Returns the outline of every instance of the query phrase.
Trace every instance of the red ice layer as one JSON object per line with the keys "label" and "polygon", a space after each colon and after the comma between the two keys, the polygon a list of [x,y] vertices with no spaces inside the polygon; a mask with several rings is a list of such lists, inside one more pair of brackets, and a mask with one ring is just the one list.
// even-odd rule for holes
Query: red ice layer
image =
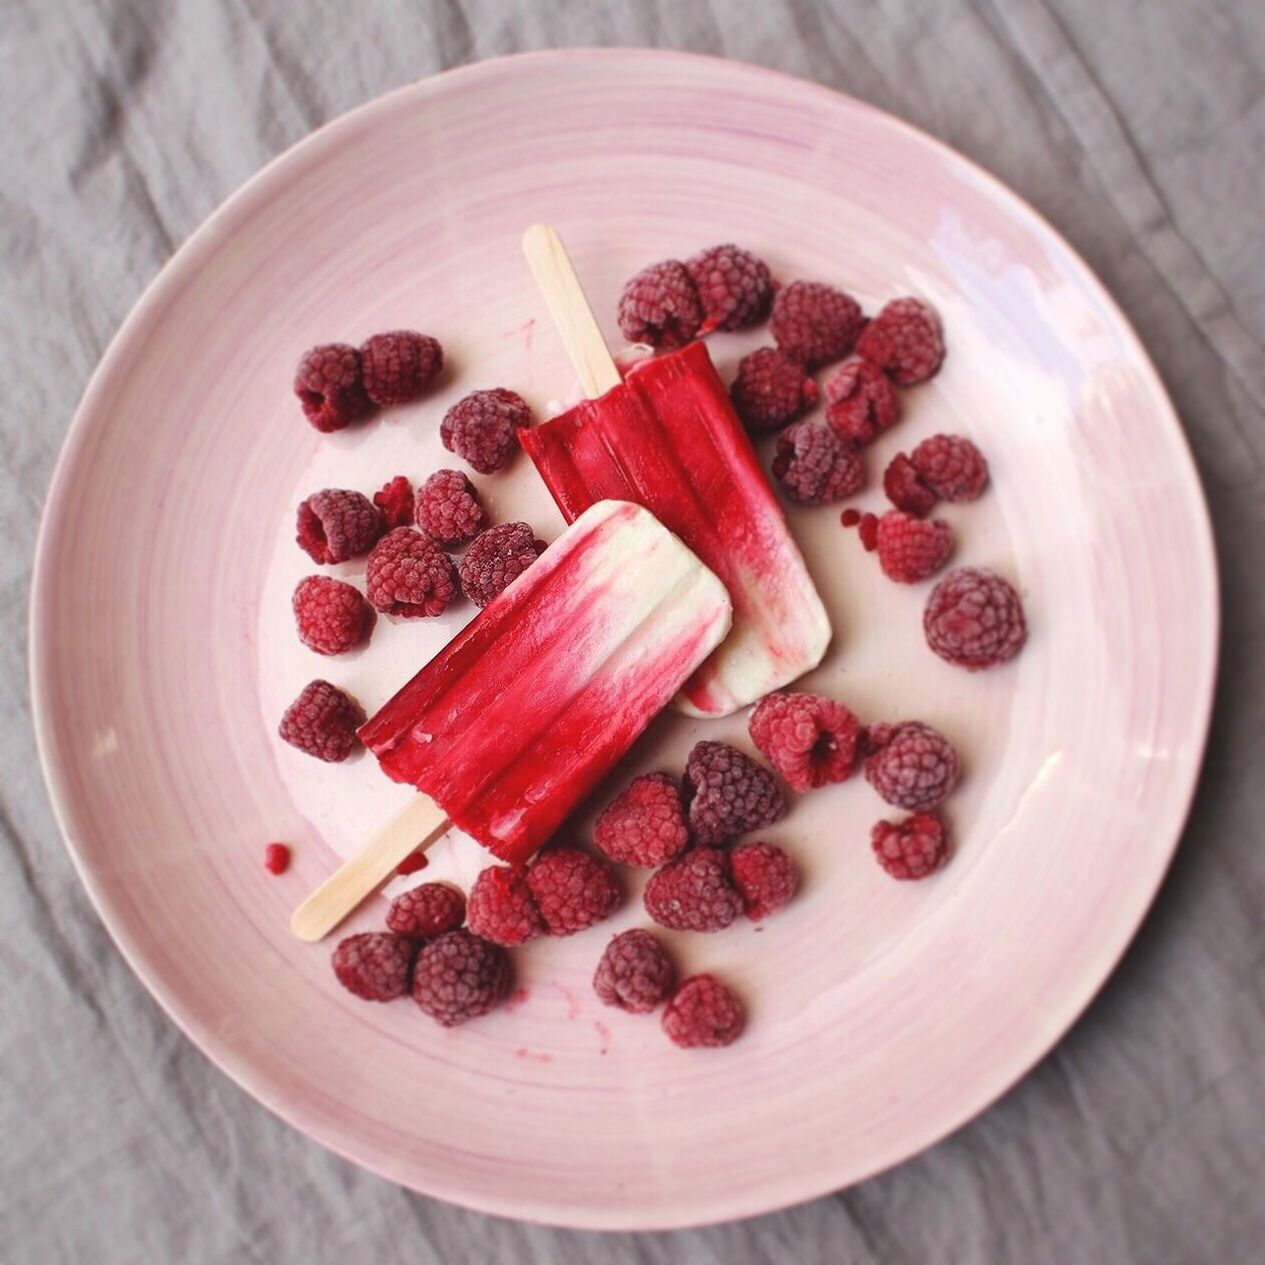
{"label": "red ice layer", "polygon": [[819,663],[831,635],[828,619],[749,440],[701,341],[674,352],[639,362],[620,386],[518,436],[569,521],[595,502],[610,497],[642,504],[688,545],[728,588],[734,607],[733,630],[725,644],[684,685],[685,709],[699,715],[726,715],[806,672]]}
{"label": "red ice layer", "polygon": [[504,860],[521,864],[548,840],[579,801],[604,776],[729,629],[730,603],[720,582],[643,508],[605,500],[580,518],[361,728],[360,735],[389,777],[429,793],[456,824]]}

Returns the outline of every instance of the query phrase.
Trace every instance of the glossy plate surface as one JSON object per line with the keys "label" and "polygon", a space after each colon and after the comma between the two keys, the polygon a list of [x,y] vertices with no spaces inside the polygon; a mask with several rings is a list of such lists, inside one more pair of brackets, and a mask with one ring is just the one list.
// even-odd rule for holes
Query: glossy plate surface
{"label": "glossy plate surface", "polygon": [[[1046,1052],[1098,989],[1137,927],[1172,856],[1198,773],[1216,664],[1216,574],[1203,497],[1180,428],[1152,367],[1113,301],[1050,226],[975,166],[888,116],[810,84],[735,64],[659,52],[537,54],[473,66],[393,93],[317,132],[246,186],[191,239],[148,291],[106,355],[71,430],[49,500],[32,603],[35,712],[50,791],[75,859],[111,932],[148,987],[206,1053],[275,1112],[350,1158],[426,1193],[505,1214],[595,1228],[682,1225],[753,1213],[848,1184],[920,1150],[978,1112]],[[768,836],[794,852],[806,875],[801,897],[766,925],[673,941],[683,970],[714,970],[737,985],[750,1009],[749,1032],[728,1051],[680,1053],[650,1020],[602,1009],[588,984],[608,931],[644,922],[632,872],[628,905],[610,928],[521,951],[516,1004],[462,1031],[439,1031],[407,1004],[369,1006],[340,990],[322,948],[299,945],[286,931],[290,908],[403,799],[367,759],[326,767],[283,747],[274,735],[279,712],[307,679],[325,675],[375,708],[472,614],[465,604],[438,620],[379,626],[367,651],[323,661],[294,639],[288,595],[310,566],[291,540],[295,504],[320,486],[376,487],[459,463],[440,448],[437,422],[447,404],[474,387],[511,385],[542,412],[574,383],[518,251],[521,228],[535,219],[559,226],[610,336],[620,283],[641,264],[733,239],[765,255],[778,275],[838,282],[871,309],[899,293],[923,294],[942,312],[951,350],[943,373],[905,396],[906,418],[872,450],[866,507],[879,508],[878,476],[891,454],[940,429],[972,435],[990,458],[994,485],[976,505],[949,507],[959,562],[997,567],[1023,590],[1033,635],[1014,665],[972,677],[933,658],[919,630],[927,587],[890,584],[831,508],[794,511],[791,521],[837,628],[833,649],[806,685],[840,696],[866,719],[920,718],[944,728],[962,750],[966,776],[948,808],[959,852],[934,881],[897,885],[873,863],[867,833],[884,808],[862,779],[804,797]],[[326,440],[305,426],[289,387],[295,361],[309,344],[416,326],[442,337],[453,367],[431,400]],[[620,771],[679,767],[700,736],[746,740],[744,717],[714,723],[665,716]],[[548,539],[562,523],[523,457],[505,474],[476,480],[495,519],[526,518]],[[483,860],[468,838],[439,844],[427,874],[469,884]],[[295,844],[295,866],[281,879],[264,873],[261,849],[272,838]],[[713,340],[722,376],[766,332]],[[354,925],[380,926],[380,899]]]}

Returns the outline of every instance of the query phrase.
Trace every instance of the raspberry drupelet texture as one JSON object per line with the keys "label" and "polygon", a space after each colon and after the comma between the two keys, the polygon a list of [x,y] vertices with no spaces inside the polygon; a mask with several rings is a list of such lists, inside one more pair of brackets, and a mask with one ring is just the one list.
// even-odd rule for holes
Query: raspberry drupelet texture
{"label": "raspberry drupelet texture", "polygon": [[305,415],[314,428],[324,433],[338,431],[373,412],[374,406],[365,391],[362,379],[361,355],[354,347],[344,344],[328,344],[310,348],[302,357],[297,368],[293,385]]}
{"label": "raspberry drupelet texture", "polygon": [[737,835],[768,826],[785,816],[788,808],[785,790],[773,774],[741,751],[727,744],[714,741],[703,741],[695,745],[687,759],[683,787],[691,830],[696,843],[703,848],[723,842]]}
{"label": "raspberry drupelet texture", "polygon": [[368,637],[373,626],[373,611],[358,590],[351,584],[326,576],[310,576],[300,581],[293,594],[292,605],[299,637],[303,644],[319,654],[336,655],[350,650]]}
{"label": "raspberry drupelet texture", "polygon": [[334,972],[342,985],[360,998],[371,1001],[389,1001],[405,995],[409,991],[410,975],[417,950],[415,942],[406,937],[390,933],[361,933],[345,938],[336,946],[331,959]]}
{"label": "raspberry drupelet texture", "polygon": [[461,891],[447,883],[432,882],[422,884],[399,895],[391,902],[386,919],[387,928],[398,934],[418,939],[430,939],[460,927],[465,919],[466,900]]}
{"label": "raspberry drupelet texture", "polygon": [[415,501],[413,487],[406,476],[396,476],[374,494],[373,503],[380,511],[386,529],[411,525],[415,519]]}
{"label": "raspberry drupelet texture", "polygon": [[547,546],[536,538],[531,527],[524,522],[510,522],[491,527],[476,537],[462,559],[459,568],[461,587],[466,596],[479,607],[485,607],[537,559]]}
{"label": "raspberry drupelet texture", "polygon": [[911,463],[923,482],[941,499],[950,502],[962,502],[976,500],[987,486],[989,474],[986,460],[976,446],[964,437],[939,434],[924,440],[916,446],[910,457]]}
{"label": "raspberry drupelet texture", "polygon": [[753,710],[749,722],[749,733],[756,746],[793,790],[802,792],[831,783],[844,781],[856,772],[861,758],[862,725],[856,716],[843,704],[824,696],[801,692],[767,694]]}
{"label": "raspberry drupelet texture", "polygon": [[633,1013],[650,1013],[670,995],[674,973],[672,964],[660,941],[649,931],[638,928],[614,935],[600,958],[593,980],[594,991],[603,1003]]}
{"label": "raspberry drupelet texture", "polygon": [[779,435],[772,465],[772,473],[792,500],[807,504],[822,504],[841,499],[858,491],[865,483],[865,467],[859,451],[831,427],[811,421],[802,421],[791,426]]}
{"label": "raspberry drupelet texture", "polygon": [[301,503],[297,511],[296,538],[298,544],[319,564],[340,563],[367,553],[383,533],[384,525],[378,509],[361,493],[345,489],[324,489],[313,494]]}
{"label": "raspberry drupelet texture", "polygon": [[326,762],[342,762],[360,745],[356,729],[365,722],[365,715],[359,704],[347,694],[327,681],[318,679],[308,683],[287,709],[279,725],[279,735],[287,743],[306,753]]}
{"label": "raspberry drupelet texture", "polygon": [[928,380],[939,368],[944,358],[944,341],[939,317],[929,305],[916,298],[901,298],[888,302],[865,327],[857,341],[857,351],[862,357],[886,371],[898,385],[909,386]]}
{"label": "raspberry drupelet texture", "polygon": [[273,842],[266,845],[264,864],[270,874],[279,875],[285,872],[289,867],[292,852],[287,844],[279,842]]}
{"label": "raspberry drupelet texture", "polygon": [[955,749],[940,732],[922,722],[913,721],[894,724],[871,725],[866,736],[868,755],[865,761],[865,775],[868,782],[886,802],[912,812],[924,812],[940,804],[958,782],[959,762]]}
{"label": "raspberry drupelet texture", "polygon": [[473,538],[486,525],[487,515],[479,501],[477,491],[465,474],[457,470],[441,469],[428,477],[418,490],[416,501],[416,525],[441,546],[450,547],[459,545]]}
{"label": "raspberry drupelet texture", "polygon": [[462,457],[477,471],[484,474],[494,473],[508,464],[519,448],[516,431],[530,426],[533,420],[530,408],[518,393],[502,388],[476,391],[464,397],[447,411],[441,423],[441,439],[445,448]]}
{"label": "raspberry drupelet texture", "polygon": [[731,386],[731,397],[736,411],[746,427],[755,432],[778,429],[796,420],[818,399],[819,392],[816,384],[799,363],[775,348],[766,347],[747,354],[739,363],[736,376]]}
{"label": "raspberry drupelet texture", "polygon": [[890,380],[883,371],[859,357],[851,357],[840,366],[826,382],[826,420],[842,437],[858,446],[865,446],[897,421],[899,416],[898,396]]}
{"label": "raspberry drupelet texture", "polygon": [[413,973],[412,997],[422,1011],[445,1027],[453,1027],[488,1013],[500,1003],[509,991],[511,974],[509,957],[505,950],[462,928],[444,934],[425,945],[418,954]]}
{"label": "raspberry drupelet texture", "polygon": [[541,854],[527,871],[527,883],[544,920],[547,934],[554,936],[566,936],[598,923],[611,915],[620,904],[622,895],[613,870],[608,862],[578,848],[554,847]]}
{"label": "raspberry drupelet texture", "polygon": [[877,553],[882,570],[887,577],[901,583],[915,583],[928,578],[944,566],[953,548],[953,535],[949,524],[941,520],[924,520],[894,508],[880,518],[877,531]]}
{"label": "raspberry drupelet texture", "polygon": [[880,821],[872,827],[871,840],[876,859],[887,873],[898,880],[915,880],[923,878],[941,869],[948,859],[949,840],[947,829],[940,817],[933,813],[919,813],[899,823]]}
{"label": "raspberry drupelet texture", "polygon": [[618,303],[618,321],[621,332],[630,342],[648,344],[661,350],[683,346],[697,335],[703,322],[703,307],[698,291],[688,269],[679,261],[665,260],[643,269],[627,282]]}
{"label": "raspberry drupelet texture", "polygon": [[402,404],[415,401],[438,376],[443,366],[443,352],[440,343],[433,337],[409,330],[402,330],[376,334],[361,346],[362,378],[366,394],[373,403],[386,406]]}
{"label": "raspberry drupelet texture", "polygon": [[936,584],[928,599],[923,618],[924,633],[929,646],[942,659],[971,671],[982,670],[1005,662],[1017,655],[1027,639],[1027,626],[1021,599],[1012,585],[998,574],[982,568],[960,568],[951,572]]}
{"label": "raspberry drupelet texture", "polygon": [[922,479],[909,457],[900,452],[889,463],[883,474],[884,493],[895,508],[922,518],[933,509],[938,498]]}
{"label": "raspberry drupelet texture", "polygon": [[369,601],[377,611],[393,616],[408,618],[436,616],[443,613],[458,588],[457,571],[452,559],[425,535],[410,528],[397,528],[387,533],[371,551],[366,564],[366,584]]}
{"label": "raspberry drupelet texture", "polygon": [[742,1005],[732,991],[710,974],[699,974],[683,980],[663,1013],[662,1026],[673,1043],[682,1048],[715,1048],[729,1045],[741,1034],[745,1021]]}
{"label": "raspberry drupelet texture", "polygon": [[489,941],[507,947],[520,945],[545,932],[545,924],[521,868],[499,865],[485,868],[476,878],[470,890],[468,901],[468,923],[471,931]]}
{"label": "raspberry drupelet texture", "polygon": [[768,267],[752,253],[728,242],[703,250],[686,261],[686,268],[693,281],[701,303],[703,322],[700,332],[739,330],[760,323],[768,313],[773,293],[772,279]]}
{"label": "raspberry drupelet texture", "polygon": [[810,369],[841,359],[853,348],[862,325],[862,314],[859,304],[850,295],[822,283],[798,281],[779,289],[773,300],[770,330],[778,348]]}
{"label": "raspberry drupelet texture", "polygon": [[785,906],[798,891],[800,880],[799,871],[792,859],[783,849],[767,842],[758,841],[737,845],[731,854],[730,865],[734,885],[742,897],[747,917],[754,921],[759,921]]}
{"label": "raspberry drupelet texture", "polygon": [[680,854],[689,843],[689,834],[679,788],[672,776],[659,772],[637,777],[601,814],[594,827],[594,844],[611,860],[635,866],[656,867]]}
{"label": "raspberry drupelet texture", "polygon": [[729,926],[744,910],[743,898],[733,884],[727,855],[718,849],[698,848],[663,866],[649,879],[643,898],[646,911],[655,922],[671,930],[713,932]]}

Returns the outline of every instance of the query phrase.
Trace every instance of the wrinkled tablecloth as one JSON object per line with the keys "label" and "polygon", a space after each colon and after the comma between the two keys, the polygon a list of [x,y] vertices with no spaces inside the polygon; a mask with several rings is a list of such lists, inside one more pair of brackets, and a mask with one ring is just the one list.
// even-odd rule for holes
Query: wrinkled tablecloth
{"label": "wrinkled tablecloth", "polygon": [[[0,619],[0,992],[0,1259],[10,1265],[291,1262],[716,1263],[1228,1264],[1265,1261],[1265,655],[1265,479],[1265,6],[1237,0],[621,0],[483,0],[295,3],[288,0],[8,0],[0,8],[0,318]],[[689,1232],[606,1236],[538,1228],[460,1210],[405,1192],[338,1159],[272,1117],[204,1059],[144,993],[97,920],[58,836],[34,757],[26,667],[27,587],[41,501],[76,401],[112,333],[171,251],[246,177],[316,126],[392,87],[443,68],[505,51],[575,44],[632,44],[693,49],[766,64],[837,87],[913,122],[980,161],[1032,202],[1083,252],[1133,319],[1176,400],[1205,478],[1218,535],[1224,591],[1223,661],[1215,724],[1200,794],[1173,871],[1129,956],[1080,1024],[1037,1069],[986,1114],[919,1158],[846,1192],[752,1221]]]}

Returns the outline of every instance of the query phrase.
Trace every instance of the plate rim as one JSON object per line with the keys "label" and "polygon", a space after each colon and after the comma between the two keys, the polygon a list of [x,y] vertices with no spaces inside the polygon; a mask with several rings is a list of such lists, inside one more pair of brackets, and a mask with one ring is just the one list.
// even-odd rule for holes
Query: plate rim
{"label": "plate rim", "polygon": [[[332,118],[289,145],[229,194],[184,240],[144,288],[112,336],[91,375],[64,436],[44,498],[33,560],[28,625],[28,674],[34,734],[43,778],[59,833],[96,912],[115,946],[162,1011],[208,1060],[269,1111],[326,1149],[394,1184],[477,1211],[550,1226],[615,1231],[681,1229],[773,1212],[854,1186],[900,1164],[948,1138],[1003,1097],[1062,1041],[1112,977],[1152,908],[1186,829],[1206,758],[1221,657],[1221,587],[1215,537],[1207,497],[1189,439],[1159,371],[1123,309],[1081,254],[1041,212],[986,168],[937,137],[887,111],[824,84],[752,62],[710,54],[635,46],[579,46],[507,53],[439,71],[382,93]],[[764,76],[876,118],[883,127],[896,128],[978,180],[989,195],[1059,248],[1121,332],[1127,349],[1161,408],[1157,422],[1177,434],[1180,468],[1199,527],[1196,545],[1211,604],[1198,620],[1209,629],[1210,656],[1199,668],[1202,707],[1196,719],[1200,736],[1183,802],[1136,917],[1114,927],[1115,937],[1079,968],[1077,985],[1058,1017],[1017,1056],[1015,1070],[913,1142],[894,1146],[859,1172],[825,1175],[791,1192],[764,1187],[738,1200],[712,1199],[704,1209],[674,1203],[664,1210],[648,1203],[597,1208],[537,1200],[528,1205],[469,1187],[451,1188],[438,1175],[423,1182],[397,1175],[370,1154],[320,1136],[262,1076],[155,980],[105,891],[98,885],[71,832],[72,799],[54,759],[56,742],[45,682],[49,668],[48,608],[55,580],[50,563],[62,490],[78,460],[89,419],[129,343],[132,331],[176,283],[187,261],[213,245],[221,223],[258,190],[331,134],[390,109],[400,100],[441,90],[442,82],[506,74],[519,64],[566,63],[586,59],[635,62],[648,59],[731,67],[743,73]]]}

